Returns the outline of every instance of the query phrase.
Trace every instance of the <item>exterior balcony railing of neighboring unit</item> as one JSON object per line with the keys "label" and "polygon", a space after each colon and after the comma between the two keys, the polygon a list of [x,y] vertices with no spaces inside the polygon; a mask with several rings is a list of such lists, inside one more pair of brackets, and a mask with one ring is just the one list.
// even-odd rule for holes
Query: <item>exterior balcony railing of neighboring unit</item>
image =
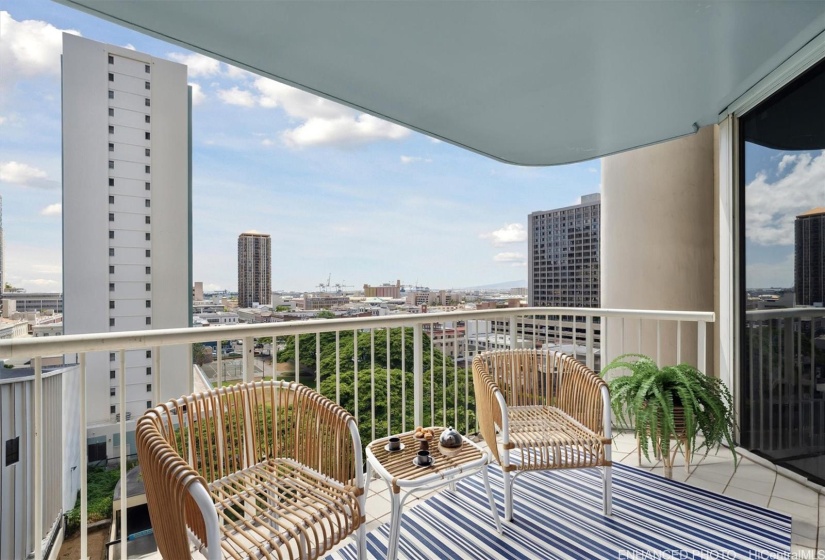
{"label": "exterior balcony railing of neighboring unit", "polygon": [[[278,377],[297,378],[353,412],[364,441],[411,429],[415,425],[452,425],[464,433],[477,433],[470,364],[476,353],[490,349],[538,347],[566,352],[598,371],[603,349],[610,343],[610,358],[621,353],[645,351],[658,360],[690,361],[707,371],[707,323],[714,322],[714,313],[586,308],[511,308],[503,309],[228,326],[111,333],[0,341],[0,358],[31,359],[34,374],[28,378],[31,401],[29,451],[32,477],[30,499],[31,530],[27,540],[36,560],[44,557],[64,511],[51,496],[65,491],[64,485],[79,485],[81,513],[81,558],[88,557],[86,468],[91,448],[87,418],[87,362],[94,353],[108,353],[119,373],[126,368],[126,352],[142,350],[151,361],[151,404],[179,396],[168,394],[170,372],[163,370],[160,348],[185,345],[192,347],[188,353],[190,366],[194,349],[198,363],[213,356],[215,361],[183,371],[190,393],[203,383],[214,386],[237,381],[250,381],[278,370],[275,364],[287,362],[292,372],[277,372]],[[55,392],[43,391],[50,374],[43,371],[43,358],[62,354],[71,365],[64,383],[75,385],[77,398],[67,408],[78,414],[71,433],[63,436],[64,456],[75,456],[79,467],[73,481],[59,475],[71,471],[67,466],[55,466],[51,446],[60,444],[48,436],[55,428],[47,398],[54,398]],[[137,413],[128,420],[115,415],[119,453],[113,458],[120,463],[121,479],[125,480],[129,449],[127,431],[133,431]],[[127,410],[125,375],[117,374],[118,412]],[[127,510],[122,507],[118,515],[121,527],[127,527]],[[119,542],[120,558],[126,558],[127,537]],[[268,352],[271,365],[268,369],[265,356],[255,357]],[[237,355],[225,348],[231,340]],[[431,345],[428,333],[438,334]],[[196,345],[215,345],[215,351]]]}

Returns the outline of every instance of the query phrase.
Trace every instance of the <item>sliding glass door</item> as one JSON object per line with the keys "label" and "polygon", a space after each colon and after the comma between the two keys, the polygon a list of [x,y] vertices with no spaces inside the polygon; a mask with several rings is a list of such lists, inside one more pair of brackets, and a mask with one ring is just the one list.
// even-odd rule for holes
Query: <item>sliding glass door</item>
{"label": "sliding glass door", "polygon": [[740,119],[740,286],[741,302],[740,331],[740,445],[821,482],[825,481],[825,63],[821,62]]}

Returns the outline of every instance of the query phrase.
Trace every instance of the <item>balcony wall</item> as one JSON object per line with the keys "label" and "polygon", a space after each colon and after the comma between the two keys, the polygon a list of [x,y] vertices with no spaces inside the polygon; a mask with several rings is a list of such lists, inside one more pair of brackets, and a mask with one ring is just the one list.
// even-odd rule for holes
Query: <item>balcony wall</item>
{"label": "balcony wall", "polygon": [[[601,261],[601,303],[605,308],[713,311],[718,308],[715,299],[715,243],[716,219],[715,204],[717,127],[709,126],[694,135],[602,159],[602,230],[615,233],[602,236]],[[682,361],[697,364],[696,331],[692,325],[644,323],[638,328],[624,329],[625,339],[615,335],[623,329],[619,319],[607,319],[604,364],[620,353],[620,345],[648,355],[659,354],[663,363]],[[707,334],[708,355],[713,356],[711,330]],[[704,371],[714,372],[715,368],[709,365]]]}

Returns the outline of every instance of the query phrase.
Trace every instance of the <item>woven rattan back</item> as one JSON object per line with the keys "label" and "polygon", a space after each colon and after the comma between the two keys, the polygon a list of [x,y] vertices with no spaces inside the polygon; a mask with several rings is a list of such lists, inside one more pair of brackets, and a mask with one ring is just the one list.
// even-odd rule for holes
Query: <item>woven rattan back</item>
{"label": "woven rattan back", "polygon": [[494,386],[501,392],[508,406],[556,406],[598,434],[602,434],[603,403],[599,388],[606,383],[593,374],[587,367],[568,355],[558,352],[529,349],[487,351],[476,356],[473,362],[474,384],[480,384],[481,393],[477,397],[477,412],[482,435],[487,439],[486,430],[494,430],[492,422],[500,425],[500,410],[497,417],[495,411],[498,407],[493,398]]}

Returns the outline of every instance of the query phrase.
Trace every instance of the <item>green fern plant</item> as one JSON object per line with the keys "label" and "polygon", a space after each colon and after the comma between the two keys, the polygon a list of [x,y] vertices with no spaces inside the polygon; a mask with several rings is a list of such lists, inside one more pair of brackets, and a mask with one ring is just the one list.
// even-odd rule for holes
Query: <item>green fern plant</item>
{"label": "green fern plant", "polygon": [[[733,434],[736,428],[731,395],[727,387],[719,379],[706,375],[691,365],[683,364],[660,367],[649,357],[639,354],[625,354],[616,358],[601,371],[601,377],[614,370],[628,370],[629,374],[614,377],[608,381],[611,398],[611,406],[614,416],[620,425],[627,427],[632,423],[640,446],[646,458],[650,459],[649,454],[651,446],[665,458],[670,451],[670,440],[678,434],[674,411],[681,407],[684,412],[684,437],[687,449],[692,456],[703,448],[709,451],[725,442],[731,451],[736,467],[737,459]],[[704,438],[698,444],[696,434],[701,434]]]}

